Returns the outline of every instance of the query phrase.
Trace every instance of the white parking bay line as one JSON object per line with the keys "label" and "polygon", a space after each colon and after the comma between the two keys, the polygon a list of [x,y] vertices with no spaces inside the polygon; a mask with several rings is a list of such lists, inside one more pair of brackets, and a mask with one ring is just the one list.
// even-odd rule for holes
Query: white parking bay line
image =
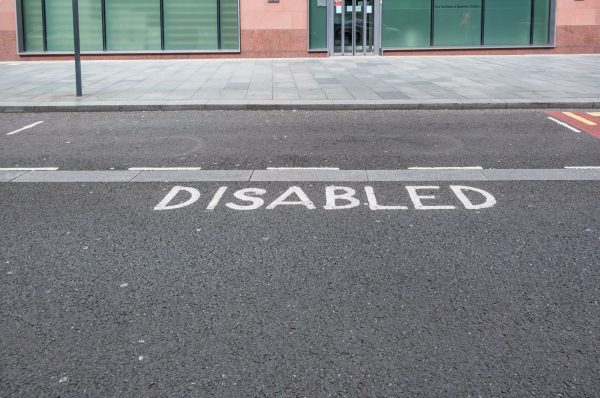
{"label": "white parking bay line", "polygon": [[566,123],[560,121],[552,117],[546,117],[550,120],[556,123],[573,131],[579,133],[581,133],[581,131],[573,127]]}
{"label": "white parking bay line", "polygon": [[470,166],[458,167],[454,167],[450,166],[452,167],[410,167],[407,169],[412,170],[483,170],[483,167],[479,166]]}
{"label": "white parking bay line", "polygon": [[38,125],[43,123],[43,121],[39,121],[39,122],[34,123],[27,126],[23,127],[19,129],[6,134],[8,136],[13,135],[20,132],[25,130],[30,129]]}
{"label": "white parking bay line", "polygon": [[0,168],[0,171],[54,171],[58,170],[58,167],[38,167],[28,168],[20,167],[16,167],[14,168]]}
{"label": "white parking bay line", "polygon": [[266,170],[333,170],[337,171],[341,169],[334,167],[267,167]]}
{"label": "white parking bay line", "polygon": [[563,168],[568,169],[599,169],[600,171],[600,166],[566,166]]}
{"label": "white parking bay line", "polygon": [[197,171],[203,169],[200,167],[132,167],[127,170],[131,171]]}

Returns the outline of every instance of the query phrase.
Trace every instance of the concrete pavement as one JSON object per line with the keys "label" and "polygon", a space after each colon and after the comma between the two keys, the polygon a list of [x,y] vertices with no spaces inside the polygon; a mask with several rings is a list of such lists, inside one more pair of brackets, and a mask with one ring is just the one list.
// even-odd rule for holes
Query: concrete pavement
{"label": "concrete pavement", "polygon": [[72,62],[24,62],[0,63],[0,111],[31,111],[199,109],[418,109],[523,108],[600,108],[600,55],[540,55],[496,56],[347,57],[304,59],[257,59],[142,61],[83,61],[84,97],[78,100],[74,95],[74,74]]}

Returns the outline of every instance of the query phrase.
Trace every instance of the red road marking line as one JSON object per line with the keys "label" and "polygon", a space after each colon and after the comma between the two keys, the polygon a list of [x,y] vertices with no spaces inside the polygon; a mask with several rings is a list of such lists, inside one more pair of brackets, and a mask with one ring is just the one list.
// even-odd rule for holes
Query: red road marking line
{"label": "red road marking line", "polygon": [[556,111],[549,111],[545,113],[554,118],[570,125],[588,134],[600,139],[600,118],[595,116],[590,115],[589,113],[583,112],[569,111],[574,114],[581,117],[593,122],[597,124],[595,126],[591,126],[566,115],[562,112]]}

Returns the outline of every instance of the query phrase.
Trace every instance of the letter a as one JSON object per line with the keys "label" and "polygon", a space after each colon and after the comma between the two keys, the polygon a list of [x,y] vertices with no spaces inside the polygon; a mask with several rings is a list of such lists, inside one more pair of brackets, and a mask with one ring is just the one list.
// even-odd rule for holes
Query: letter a
{"label": "letter a", "polygon": [[[296,186],[292,186],[278,198],[265,208],[269,210],[274,209],[278,206],[283,205],[302,205],[311,210],[316,208],[311,200],[307,196],[301,188]],[[297,201],[287,201],[288,197],[294,194],[300,199]]]}
{"label": "letter a", "polygon": [[[200,197],[200,193],[197,189],[189,187],[178,186],[174,186],[171,190],[163,199],[159,204],[154,207],[154,210],[170,210],[182,208],[190,205],[196,202]],[[184,191],[190,194],[190,198],[187,200],[178,204],[170,205],[169,204],[177,195],[180,191]]]}

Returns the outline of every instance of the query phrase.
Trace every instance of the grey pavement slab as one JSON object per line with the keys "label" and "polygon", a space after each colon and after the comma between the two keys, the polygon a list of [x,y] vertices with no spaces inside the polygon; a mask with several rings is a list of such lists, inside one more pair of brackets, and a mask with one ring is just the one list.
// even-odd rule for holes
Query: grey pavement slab
{"label": "grey pavement slab", "polygon": [[[600,108],[600,55],[495,55],[491,56],[462,56],[338,58],[227,60],[193,60],[83,61],[84,97],[77,101],[73,94],[73,74],[71,62],[0,62],[0,75],[11,77],[0,80],[0,110],[5,111],[34,110],[56,110],[55,103],[72,109],[76,103],[82,105],[121,101],[129,105],[147,106],[148,99],[167,107],[177,101],[212,100],[227,99],[243,101],[260,100],[301,100],[312,102],[329,99],[353,101],[351,106],[403,108],[407,102],[417,103],[422,109],[447,108],[457,109],[482,107],[492,103],[497,107],[547,107],[563,104],[574,107]],[[326,109],[334,109],[331,102]]]}
{"label": "grey pavement slab", "polygon": [[202,170],[195,171],[187,170],[177,171],[173,170],[131,171],[41,171],[19,172],[0,172],[0,182],[146,182],[217,182],[221,181],[248,182],[350,182],[441,181],[600,181],[600,169],[497,169],[475,170],[337,170],[281,169],[279,170]]}
{"label": "grey pavement slab", "polygon": [[26,173],[28,171],[0,171],[0,182],[8,182]]}
{"label": "grey pavement slab", "polygon": [[206,181],[237,181],[241,182],[245,181],[249,181],[252,174],[252,170],[200,170],[196,171],[186,170],[177,171],[173,170],[167,170],[163,171],[159,170],[154,170],[150,171],[142,171],[130,182],[163,182],[174,181],[183,182]]}
{"label": "grey pavement slab", "polygon": [[600,169],[495,169],[483,170],[483,175],[489,180],[499,181],[506,180],[515,181],[519,180],[530,181],[558,181],[589,180],[600,180]]}
{"label": "grey pavement slab", "polygon": [[362,170],[255,170],[251,178],[251,181],[329,181],[368,181],[366,171]]}
{"label": "grey pavement slab", "polygon": [[367,175],[370,181],[431,181],[476,180],[486,180],[486,178],[480,170],[367,170]]}
{"label": "grey pavement slab", "polygon": [[13,180],[13,182],[90,182],[130,182],[140,171],[31,171]]}

